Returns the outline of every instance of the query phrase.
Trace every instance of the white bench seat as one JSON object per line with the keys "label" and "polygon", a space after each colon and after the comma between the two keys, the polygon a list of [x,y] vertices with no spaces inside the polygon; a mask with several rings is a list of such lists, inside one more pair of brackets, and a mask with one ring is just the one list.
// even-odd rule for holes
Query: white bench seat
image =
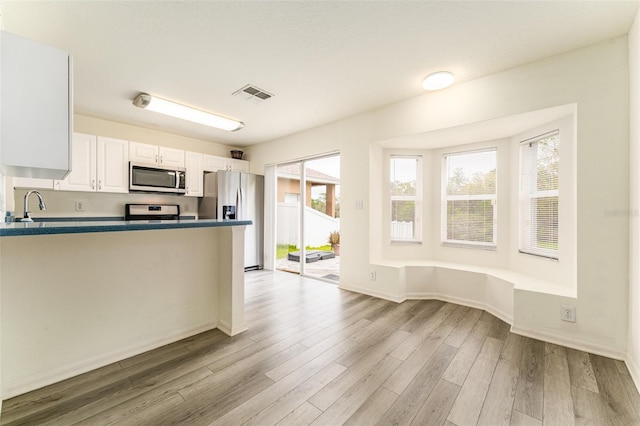
{"label": "white bench seat", "polygon": [[571,298],[577,298],[576,289],[564,286],[507,269],[432,260],[385,260],[372,263],[371,268],[376,271],[376,283],[372,282],[369,288],[350,288],[357,291],[398,302],[410,299],[436,299],[452,302],[485,310],[513,325],[514,309],[514,300],[517,292],[531,292]]}

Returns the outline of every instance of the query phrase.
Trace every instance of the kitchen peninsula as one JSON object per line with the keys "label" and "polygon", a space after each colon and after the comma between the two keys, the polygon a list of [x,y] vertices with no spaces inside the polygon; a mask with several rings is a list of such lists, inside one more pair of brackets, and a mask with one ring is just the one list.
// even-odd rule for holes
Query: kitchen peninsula
{"label": "kitchen peninsula", "polygon": [[251,221],[180,220],[176,221],[41,222],[0,224],[2,353],[4,398],[23,393],[94,369],[216,327],[231,336],[246,330],[244,319],[244,231]]}

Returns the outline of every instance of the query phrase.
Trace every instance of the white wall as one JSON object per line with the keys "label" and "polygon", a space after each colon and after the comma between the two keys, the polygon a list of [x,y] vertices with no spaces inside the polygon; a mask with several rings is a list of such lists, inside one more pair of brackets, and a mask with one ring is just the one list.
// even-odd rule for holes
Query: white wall
{"label": "white wall", "polygon": [[[396,293],[402,290],[393,277],[369,281],[371,259],[383,255],[381,233],[379,205],[369,204],[380,190],[379,178],[383,171],[381,149],[372,146],[381,141],[396,139],[440,129],[520,114],[562,105],[577,104],[577,268],[578,298],[569,301],[577,307],[578,323],[562,323],[559,318],[560,305],[568,303],[565,298],[551,295],[523,293],[514,298],[515,321],[524,329],[573,342],[572,346],[582,346],[619,356],[626,352],[628,335],[628,301],[629,221],[625,218],[604,214],[608,211],[627,210],[629,198],[629,86],[627,37],[623,37],[454,86],[448,89],[420,96],[370,112],[250,148],[252,171],[261,172],[266,165],[335,150],[341,151],[341,180],[342,210],[341,249],[342,257],[341,282],[351,287],[361,288],[371,292]],[[355,209],[355,200],[364,200],[364,210]]]}
{"label": "white wall", "polygon": [[629,63],[630,85],[630,175],[630,259],[629,268],[630,274],[628,299],[629,303],[629,336],[627,360],[627,364],[636,384],[640,388],[640,73],[640,11],[636,17],[635,22],[629,34]]}

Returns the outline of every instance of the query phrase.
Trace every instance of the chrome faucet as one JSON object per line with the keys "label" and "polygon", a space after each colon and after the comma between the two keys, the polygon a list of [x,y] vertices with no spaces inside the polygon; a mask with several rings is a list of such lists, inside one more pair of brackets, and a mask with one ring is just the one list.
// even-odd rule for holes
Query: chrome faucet
{"label": "chrome faucet", "polygon": [[46,210],[46,205],[42,196],[38,191],[32,190],[26,193],[24,197],[24,208],[22,222],[33,222],[33,221],[28,210],[28,204],[29,198],[32,193],[35,193],[39,201],[39,206],[40,210]]}

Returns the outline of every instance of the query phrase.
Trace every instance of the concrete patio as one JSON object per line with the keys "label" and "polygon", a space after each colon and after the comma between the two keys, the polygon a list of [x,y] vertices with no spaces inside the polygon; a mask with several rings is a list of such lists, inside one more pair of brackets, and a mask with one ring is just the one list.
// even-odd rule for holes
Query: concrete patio
{"label": "concrete patio", "polygon": [[[309,276],[331,280],[337,283],[339,282],[340,266],[340,256],[336,256],[335,258],[322,260],[310,263],[306,263],[305,274]],[[299,262],[287,260],[286,258],[276,260],[276,269],[287,272],[296,273],[300,273],[300,264]]]}

